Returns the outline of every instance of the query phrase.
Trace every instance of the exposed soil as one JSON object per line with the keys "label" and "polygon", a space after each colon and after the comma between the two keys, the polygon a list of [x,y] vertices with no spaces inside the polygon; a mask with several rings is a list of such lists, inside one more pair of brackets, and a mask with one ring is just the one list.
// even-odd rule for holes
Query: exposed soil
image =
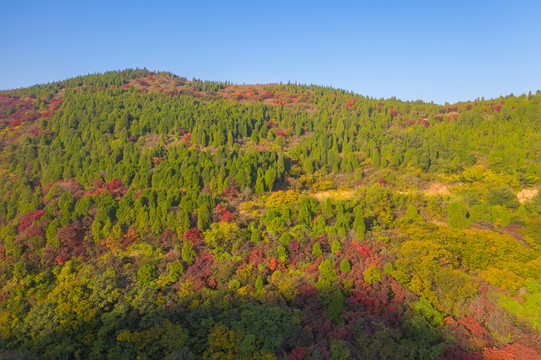
{"label": "exposed soil", "polygon": [[442,183],[438,182],[432,182],[427,189],[423,191],[426,195],[450,195],[451,193],[447,187],[447,186]]}
{"label": "exposed soil", "polygon": [[528,201],[531,201],[538,193],[538,189],[532,188],[525,188],[527,189],[522,189],[519,193],[518,191],[517,197],[520,203],[524,203]]}
{"label": "exposed soil", "polygon": [[334,200],[343,200],[350,199],[354,196],[355,192],[352,190],[329,190],[325,191],[321,191],[313,194],[312,196],[319,200],[319,201],[323,201],[327,199],[328,198],[330,198]]}

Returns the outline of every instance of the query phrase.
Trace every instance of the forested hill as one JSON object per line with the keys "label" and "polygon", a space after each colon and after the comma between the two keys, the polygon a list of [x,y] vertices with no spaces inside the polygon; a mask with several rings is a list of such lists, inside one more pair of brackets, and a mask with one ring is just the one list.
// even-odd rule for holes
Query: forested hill
{"label": "forested hill", "polygon": [[0,358],[14,359],[541,359],[541,350],[541,152],[541,93],[442,105],[365,97],[334,88],[293,84],[241,85],[187,79],[168,73],[136,69],[83,76],[59,82],[0,92]]}

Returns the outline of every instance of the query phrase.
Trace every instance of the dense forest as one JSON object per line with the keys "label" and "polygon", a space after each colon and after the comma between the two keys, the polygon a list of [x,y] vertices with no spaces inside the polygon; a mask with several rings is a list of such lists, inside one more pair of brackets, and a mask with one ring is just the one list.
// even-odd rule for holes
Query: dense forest
{"label": "dense forest", "polygon": [[328,87],[293,84],[240,85],[183,78],[170,73],[135,69],[83,76],[59,82],[0,92],[0,358],[5,359],[487,359],[541,359],[541,143],[541,92],[443,105],[366,97]]}

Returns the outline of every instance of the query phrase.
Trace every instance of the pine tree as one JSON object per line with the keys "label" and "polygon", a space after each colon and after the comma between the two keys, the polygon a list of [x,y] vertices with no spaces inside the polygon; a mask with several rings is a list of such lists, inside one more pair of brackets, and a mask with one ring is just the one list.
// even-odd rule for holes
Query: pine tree
{"label": "pine tree", "polygon": [[330,219],[334,217],[334,214],[332,202],[330,199],[331,198],[327,198],[323,207],[323,215],[328,219]]}
{"label": "pine tree", "polygon": [[349,261],[345,258],[341,261],[340,266],[340,271],[344,273],[349,273],[351,271],[351,267]]}
{"label": "pine tree", "polygon": [[198,228],[202,231],[204,231],[208,229],[211,221],[210,215],[210,211],[208,205],[205,203],[199,207],[198,212],[198,217],[197,224]]}
{"label": "pine tree", "polygon": [[303,163],[303,168],[306,174],[312,174],[314,171],[314,162],[312,158],[308,157],[306,157]]}
{"label": "pine tree", "polygon": [[336,324],[340,323],[342,320],[342,312],[344,305],[344,297],[340,290],[335,290],[331,296],[331,300],[327,309],[327,312],[330,319]]}
{"label": "pine tree", "polygon": [[452,227],[462,229],[466,227],[470,222],[468,218],[467,219],[468,212],[466,207],[463,203],[459,202],[453,202],[448,205],[447,210],[450,217],[449,222],[449,226]]}
{"label": "pine tree", "polygon": [[354,211],[355,218],[354,221],[354,228],[356,232],[358,240],[359,239],[363,239],[365,235],[366,231],[366,229],[364,215],[363,211],[361,206],[357,206]]}
{"label": "pine tree", "polygon": [[265,187],[264,180],[260,177],[259,176],[256,182],[255,191],[255,192],[260,195],[263,195],[265,192]]}
{"label": "pine tree", "polygon": [[315,242],[312,248],[312,254],[316,256],[317,257],[321,257],[323,254],[320,243],[319,242]]}
{"label": "pine tree", "polygon": [[421,215],[418,212],[414,205],[410,204],[407,209],[405,217],[405,221],[408,223],[423,221],[423,219]]}
{"label": "pine tree", "polygon": [[373,149],[373,150],[371,159],[373,167],[377,169],[378,168],[380,167],[380,153],[378,149],[376,148]]}
{"label": "pine tree", "polygon": [[194,262],[195,253],[193,249],[193,243],[190,241],[185,241],[182,248],[181,256],[183,261],[190,265]]}
{"label": "pine tree", "polygon": [[286,170],[285,163],[283,153],[280,153],[276,165],[276,169],[277,177],[279,178],[283,178],[284,174],[285,176]]}
{"label": "pine tree", "polygon": [[231,130],[229,130],[227,136],[227,144],[229,147],[233,147],[234,143],[234,138]]}
{"label": "pine tree", "polygon": [[169,279],[170,281],[175,282],[179,280],[182,275],[184,270],[182,265],[180,261],[178,260],[172,263],[171,262],[169,273]]}
{"label": "pine tree", "polygon": [[251,233],[251,240],[252,242],[257,243],[260,241],[260,234],[258,229],[253,229]]}
{"label": "pine tree", "polygon": [[298,218],[298,222],[308,227],[312,226],[312,212],[310,208],[310,202],[308,201],[304,201],[307,199],[303,199],[301,202]]}
{"label": "pine tree", "polygon": [[336,239],[335,239],[332,244],[331,247],[331,252],[335,254],[339,251],[341,250],[341,246],[340,242]]}
{"label": "pine tree", "polygon": [[265,177],[264,177],[266,188],[268,191],[272,191],[275,177],[275,170],[271,167],[269,167],[265,173]]}
{"label": "pine tree", "polygon": [[262,277],[260,276],[262,275],[258,275],[258,276],[255,283],[255,288],[257,291],[261,291],[262,290],[264,286]]}

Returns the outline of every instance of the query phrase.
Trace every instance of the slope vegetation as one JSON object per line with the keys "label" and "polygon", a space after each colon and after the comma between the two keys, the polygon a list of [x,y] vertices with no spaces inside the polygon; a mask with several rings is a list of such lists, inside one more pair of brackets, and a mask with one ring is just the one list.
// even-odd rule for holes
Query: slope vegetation
{"label": "slope vegetation", "polygon": [[541,196],[538,191],[541,172],[541,93],[445,105],[368,98],[333,88],[292,84],[241,85],[182,78],[173,74],[136,69],[83,76],[64,81],[0,92],[0,350],[2,358],[101,359],[535,359],[541,358]]}

